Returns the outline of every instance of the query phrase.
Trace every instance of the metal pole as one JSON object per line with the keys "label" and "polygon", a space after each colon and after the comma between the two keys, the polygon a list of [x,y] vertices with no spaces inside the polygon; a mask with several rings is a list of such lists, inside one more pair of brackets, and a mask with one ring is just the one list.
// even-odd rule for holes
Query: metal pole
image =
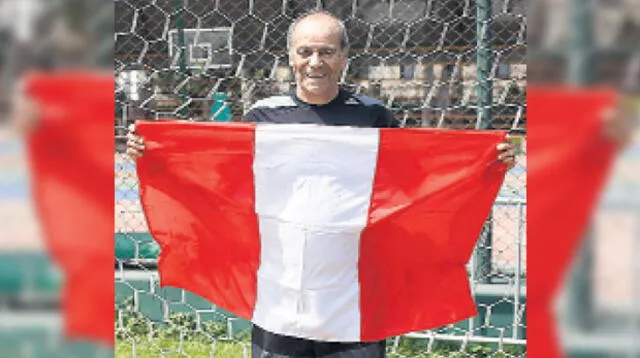
{"label": "metal pole", "polygon": [[520,297],[522,284],[520,277],[522,273],[522,244],[524,233],[524,222],[525,218],[524,207],[524,203],[521,202],[517,204],[518,210],[518,236],[516,252],[516,260],[514,294],[513,321],[512,339],[519,339],[518,318],[520,307]]}
{"label": "metal pole", "polygon": [[[584,0],[571,0],[571,5],[569,13],[569,50],[567,58],[567,81],[573,86],[587,86],[593,81],[591,74],[592,56],[593,26],[588,1]],[[582,330],[588,329],[591,323],[593,303],[592,278],[594,249],[591,228],[586,231],[580,250],[576,256],[576,261],[572,267],[571,279],[568,283],[567,297],[568,301],[567,308],[567,322],[570,327]]]}
{"label": "metal pole", "polygon": [[592,61],[592,51],[591,44],[594,39],[593,32],[593,24],[587,0],[571,0],[571,5],[569,13],[569,43],[567,80],[571,85],[582,86],[590,84],[593,79],[591,75]]}
{"label": "metal pole", "polygon": [[[185,79],[187,75],[187,66],[185,54],[184,22],[182,16],[182,12],[184,8],[184,0],[174,0],[174,4],[176,16],[176,27],[178,31],[179,70],[179,74],[177,83],[182,83]],[[188,97],[187,86],[182,86],[179,91],[182,104],[186,103]],[[179,115],[186,117],[188,112],[186,107],[182,106],[179,111]]]}
{"label": "metal pole", "polygon": [[[492,0],[476,0],[477,14],[476,20],[477,36],[477,76],[478,80],[477,91],[477,110],[478,118],[476,124],[476,129],[486,130],[492,128],[493,79],[491,75],[491,70],[493,62],[492,41]],[[492,231],[491,227],[492,219],[492,213],[490,213],[484,226],[479,239],[477,247],[476,273],[478,278],[477,283],[489,283],[492,264]]]}
{"label": "metal pole", "polygon": [[492,0],[477,0],[476,4],[477,8],[477,16],[476,20],[477,34],[477,76],[478,80],[477,93],[478,114],[477,129],[490,129],[492,120],[493,80],[491,76],[491,72],[493,61],[493,54],[492,43],[493,39],[492,28]]}

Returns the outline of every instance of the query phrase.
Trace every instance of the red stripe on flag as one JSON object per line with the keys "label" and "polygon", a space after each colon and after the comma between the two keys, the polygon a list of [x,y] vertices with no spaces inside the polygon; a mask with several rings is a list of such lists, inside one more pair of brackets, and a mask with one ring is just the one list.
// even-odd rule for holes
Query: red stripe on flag
{"label": "red stripe on flag", "polygon": [[465,319],[477,313],[471,296],[465,267],[504,177],[505,165],[497,161],[497,144],[504,140],[505,132],[454,131],[426,129],[402,130],[382,129],[379,154],[367,226],[361,235],[359,269],[361,289],[361,339],[365,341],[377,340],[411,331],[431,329]]}
{"label": "red stripe on flag", "polygon": [[214,131],[209,124],[166,121],[152,123],[138,122],[136,130],[145,139],[146,151],[137,163],[141,199],[151,234],[161,247],[159,262],[161,285],[180,287],[209,300],[220,307],[246,319],[251,319],[256,299],[256,274],[259,266],[260,250],[258,223],[254,208],[255,199],[253,171],[255,124],[217,125]]}
{"label": "red stripe on flag", "polygon": [[37,102],[40,116],[36,127],[28,136],[28,145],[31,170],[31,187],[34,203],[44,235],[47,250],[61,270],[65,281],[62,291],[62,301],[65,335],[70,338],[80,338],[93,340],[113,346],[114,289],[113,282],[113,228],[114,186],[113,175],[114,145],[113,124],[114,102],[113,98],[114,82],[113,75],[72,70],[50,73],[31,73],[25,80],[26,92]]}
{"label": "red stripe on flag", "polygon": [[560,358],[564,356],[558,340],[556,321],[553,306],[571,262],[578,249],[611,168],[615,151],[614,143],[603,136],[602,111],[614,105],[618,96],[614,90],[602,88],[534,87],[528,91],[528,117],[533,129],[529,133],[528,188],[534,194],[528,208],[528,235],[530,239],[527,247],[529,260],[528,293],[528,351],[532,357]]}

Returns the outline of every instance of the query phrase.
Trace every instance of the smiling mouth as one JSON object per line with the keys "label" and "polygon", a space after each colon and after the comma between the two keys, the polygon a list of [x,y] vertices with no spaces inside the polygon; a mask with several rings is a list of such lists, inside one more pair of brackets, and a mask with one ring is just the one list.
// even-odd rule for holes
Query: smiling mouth
{"label": "smiling mouth", "polygon": [[306,74],[306,77],[312,79],[321,79],[326,77],[326,75],[321,75],[315,74],[317,75]]}

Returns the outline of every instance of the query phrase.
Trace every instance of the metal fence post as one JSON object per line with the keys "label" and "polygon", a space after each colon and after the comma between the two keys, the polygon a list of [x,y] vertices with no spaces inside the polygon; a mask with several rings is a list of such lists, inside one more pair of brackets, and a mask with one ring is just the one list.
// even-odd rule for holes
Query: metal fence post
{"label": "metal fence post", "polygon": [[[186,78],[187,74],[187,70],[185,53],[186,49],[185,44],[184,27],[184,22],[182,16],[182,12],[184,8],[184,0],[174,0],[175,13],[176,19],[176,27],[178,31],[178,48],[179,57],[178,62],[179,68],[178,83],[182,83]],[[182,105],[189,99],[189,92],[186,90],[187,86],[182,86],[179,90],[180,98],[183,102],[181,106],[180,105],[179,115],[186,117],[188,112],[186,107]]]}
{"label": "metal fence post", "polygon": [[592,82],[591,70],[591,66],[593,59],[591,44],[594,39],[592,19],[588,5],[588,1],[584,0],[571,0],[571,5],[569,13],[569,44],[567,75],[567,80],[571,85],[582,86],[587,85]]}
{"label": "metal fence post", "polygon": [[[567,58],[567,71],[569,84],[577,86],[589,85],[593,80],[591,75],[593,58],[592,44],[593,38],[593,25],[590,11],[587,0],[571,0],[571,5],[569,13],[569,50]],[[567,310],[568,323],[572,328],[587,329],[590,323],[593,305],[592,278],[594,248],[591,227],[585,233],[581,246],[572,268],[571,279],[568,283],[567,297],[568,301]]]}
{"label": "metal fence post", "polygon": [[[476,15],[477,52],[477,77],[478,81],[477,90],[477,117],[476,129],[490,129],[492,122],[493,80],[491,72],[493,62],[492,43],[492,0],[476,0],[477,16]],[[476,255],[475,266],[476,276],[479,283],[489,283],[492,264],[492,213],[490,213],[480,235],[476,249]]]}

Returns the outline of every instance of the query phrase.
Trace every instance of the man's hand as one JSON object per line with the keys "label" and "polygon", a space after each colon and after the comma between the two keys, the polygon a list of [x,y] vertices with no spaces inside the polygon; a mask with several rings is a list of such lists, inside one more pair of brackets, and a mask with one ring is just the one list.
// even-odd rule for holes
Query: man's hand
{"label": "man's hand", "polygon": [[497,158],[499,160],[506,164],[508,171],[515,166],[515,158],[516,150],[514,145],[511,141],[511,137],[507,135],[507,140],[497,145],[497,149],[499,152]]}
{"label": "man's hand", "polygon": [[16,131],[24,135],[27,134],[36,128],[40,115],[40,106],[36,101],[21,91],[16,91],[16,94],[12,97],[10,105],[10,112],[9,116],[12,124]]}
{"label": "man's hand", "polygon": [[604,133],[605,137],[615,142],[617,147],[624,150],[631,142],[634,133],[635,119],[635,115],[631,110],[631,109],[619,103],[619,104],[612,108],[605,110],[602,116],[604,124]]}
{"label": "man's hand", "polygon": [[129,132],[127,135],[127,148],[126,153],[130,158],[134,160],[142,156],[145,148],[144,139],[140,136],[135,133],[135,127],[133,124],[129,126]]}

